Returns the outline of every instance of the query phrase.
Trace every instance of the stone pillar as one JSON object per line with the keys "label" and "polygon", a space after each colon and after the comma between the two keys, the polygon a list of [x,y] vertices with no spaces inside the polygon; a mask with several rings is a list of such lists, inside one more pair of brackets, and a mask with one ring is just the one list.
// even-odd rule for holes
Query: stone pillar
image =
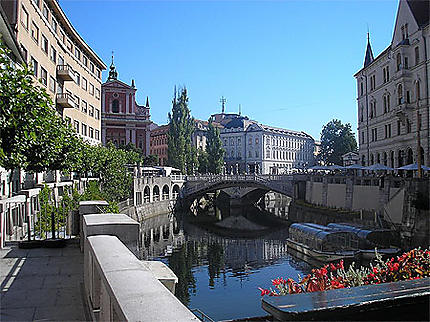
{"label": "stone pillar", "polygon": [[129,99],[129,95],[127,92],[126,97],[126,103],[125,110],[125,114],[129,114],[129,103],[130,105]]}
{"label": "stone pillar", "polygon": [[84,244],[83,243],[84,238],[83,235],[83,216],[90,214],[100,214],[102,207],[109,205],[107,201],[100,201],[96,200],[94,201],[83,201],[79,202],[79,211],[73,213],[72,218],[72,235],[80,235],[80,243],[81,251],[83,251]]}

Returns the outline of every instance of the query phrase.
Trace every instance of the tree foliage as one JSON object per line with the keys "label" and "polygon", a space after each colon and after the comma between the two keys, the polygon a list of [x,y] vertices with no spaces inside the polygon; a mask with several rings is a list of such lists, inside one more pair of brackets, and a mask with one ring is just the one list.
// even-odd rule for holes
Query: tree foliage
{"label": "tree foliage", "polygon": [[52,106],[52,102],[44,88],[35,84],[32,72],[25,66],[19,69],[9,57],[10,52],[4,45],[0,43],[0,92],[0,127],[1,131],[0,144],[0,165],[9,170],[20,168],[30,171],[61,170],[71,168],[74,161],[74,152],[80,142],[71,126],[65,122]]}
{"label": "tree foliage", "polygon": [[196,148],[192,145],[192,137],[194,130],[194,120],[191,115],[188,105],[188,97],[186,88],[183,88],[178,98],[177,93],[175,88],[174,97],[172,103],[172,110],[168,115],[169,121],[168,144],[168,164],[179,169],[180,169],[182,173],[192,174],[194,170],[198,168],[197,152]]}
{"label": "tree foliage", "polygon": [[208,154],[206,151],[199,149],[198,152],[198,164],[199,164],[198,168],[198,172],[201,174],[205,174],[209,172],[209,167]]}
{"label": "tree foliage", "polygon": [[350,123],[342,124],[341,120],[333,119],[324,126],[321,133],[321,144],[320,161],[321,161],[327,164],[342,164],[342,155],[349,152],[357,152],[357,143],[354,135],[352,131]]}
{"label": "tree foliage", "polygon": [[224,161],[223,157],[225,152],[222,146],[222,142],[220,138],[220,132],[219,128],[215,127],[210,119],[209,126],[207,136],[207,142],[206,149],[208,156],[208,169],[210,173],[217,174],[221,174]]}

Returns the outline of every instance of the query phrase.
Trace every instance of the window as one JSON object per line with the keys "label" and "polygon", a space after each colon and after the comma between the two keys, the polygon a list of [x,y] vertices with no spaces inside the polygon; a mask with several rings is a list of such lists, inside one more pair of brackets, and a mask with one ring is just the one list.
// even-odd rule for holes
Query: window
{"label": "window", "polygon": [[87,88],[87,81],[83,76],[82,79],[82,83],[81,81],[82,89],[84,89],[86,92]]}
{"label": "window", "polygon": [[47,39],[42,33],[42,41],[41,46],[42,44],[42,49],[47,55],[48,53],[49,44]]}
{"label": "window", "polygon": [[67,49],[71,52],[72,52],[73,46],[72,42],[68,39],[67,42]]}
{"label": "window", "polygon": [[101,79],[101,73],[100,69],[97,69],[97,78]]}
{"label": "window", "polygon": [[31,35],[34,41],[36,41],[38,44],[39,36],[39,29],[35,23],[33,22],[32,24]]}
{"label": "window", "polygon": [[85,66],[88,67],[88,59],[84,54],[83,57],[82,61]]}
{"label": "window", "polygon": [[259,158],[259,153],[257,149],[255,152],[255,158]]}
{"label": "window", "polygon": [[80,101],[79,97],[75,95],[74,98],[75,104],[75,108],[79,110],[80,106]]}
{"label": "window", "polygon": [[251,158],[252,156],[251,151],[248,151],[248,157]]}
{"label": "window", "polygon": [[80,74],[77,72],[75,72],[75,81],[78,86],[80,86]]}
{"label": "window", "polygon": [[372,75],[370,78],[371,91],[372,89],[373,91],[376,87],[376,75]]}
{"label": "window", "polygon": [[40,79],[42,84],[46,86],[47,86],[47,82],[48,76],[47,72],[42,66],[41,68],[41,79]]}
{"label": "window", "polygon": [[116,98],[114,101],[113,99],[112,106],[112,112],[115,113],[119,113],[119,102]]}
{"label": "window", "polygon": [[363,95],[363,82],[360,82],[360,95]]}
{"label": "window", "polygon": [[83,136],[87,136],[87,125],[82,123],[82,133],[81,133]]}
{"label": "window", "polygon": [[25,62],[29,61],[28,60],[28,52],[25,47],[21,44],[21,51]]}
{"label": "window", "polygon": [[51,54],[50,58],[52,62],[53,61],[55,64],[57,60],[57,54],[56,50],[52,45],[51,48]]}
{"label": "window", "polygon": [[79,122],[75,120],[74,123],[74,127],[77,133],[79,133]]}
{"label": "window", "polygon": [[52,17],[51,24],[52,27],[55,33],[57,32],[58,23],[57,22],[54,17]]}
{"label": "window", "polygon": [[89,127],[89,136],[90,138],[94,138],[94,129],[91,127]]}
{"label": "window", "polygon": [[98,121],[100,118],[100,110],[99,109],[95,109],[95,117]]}
{"label": "window", "polygon": [[51,92],[55,93],[56,83],[55,78],[51,76],[50,75],[50,79],[49,88]]}
{"label": "window", "polygon": [[60,55],[58,55],[58,65],[65,65],[64,58]]}
{"label": "window", "polygon": [[90,70],[93,74],[94,72],[94,65],[91,61],[90,63]]}
{"label": "window", "polygon": [[259,138],[255,138],[255,144],[258,145],[259,143]]}
{"label": "window", "polygon": [[396,57],[397,71],[399,71],[402,67],[401,59],[401,55],[399,52]]}
{"label": "window", "polygon": [[29,26],[29,16],[27,11],[24,6],[22,6],[21,15],[21,22],[25,29],[28,30]]}
{"label": "window", "polygon": [[397,122],[397,135],[400,135],[401,133],[401,122],[399,119]]}
{"label": "window", "polygon": [[420,83],[418,80],[416,83],[416,98],[418,102],[421,98],[420,91]]}
{"label": "window", "polygon": [[64,45],[65,43],[65,35],[63,31],[61,29],[60,31],[60,38],[62,41]]}
{"label": "window", "polygon": [[411,133],[412,124],[408,118],[406,121],[406,127],[407,133]]}
{"label": "window", "polygon": [[384,96],[383,99],[383,103],[384,113],[387,113],[387,96]]}
{"label": "window", "polygon": [[397,92],[398,98],[398,103],[399,105],[403,103],[403,89],[402,84],[399,84],[397,88],[398,94]]}
{"label": "window", "polygon": [[408,57],[404,57],[404,68],[407,69],[408,69]]}
{"label": "window", "polygon": [[99,130],[95,130],[95,139],[98,140],[100,139],[100,135]]}
{"label": "window", "polygon": [[94,95],[94,85],[90,83],[89,86],[89,93],[92,95]]}
{"label": "window", "polygon": [[100,90],[97,88],[96,87],[95,94],[96,99],[100,99]]}
{"label": "window", "polygon": [[366,143],[365,142],[365,135],[364,131],[360,134],[363,134],[361,136],[362,140],[362,144]]}
{"label": "window", "polygon": [[82,100],[82,111],[83,113],[87,113],[87,103],[86,102]]}
{"label": "window", "polygon": [[410,97],[410,91],[406,91],[406,102],[409,103],[411,102]]}
{"label": "window", "polygon": [[418,64],[420,60],[419,53],[419,47],[417,47],[419,46],[415,47],[415,65],[416,65]]}
{"label": "window", "polygon": [[80,60],[81,54],[80,50],[76,47],[75,48],[75,57],[79,60]]}
{"label": "window", "polygon": [[389,66],[387,66],[383,68],[383,79],[384,83],[388,82],[389,80]]}
{"label": "window", "polygon": [[47,19],[49,18],[49,10],[47,6],[46,5],[45,3],[43,6],[42,12],[43,16]]}
{"label": "window", "polygon": [[90,105],[89,110],[89,115],[92,117],[94,117],[94,106]]}
{"label": "window", "polygon": [[35,5],[39,8],[40,8],[40,0],[32,0]]}

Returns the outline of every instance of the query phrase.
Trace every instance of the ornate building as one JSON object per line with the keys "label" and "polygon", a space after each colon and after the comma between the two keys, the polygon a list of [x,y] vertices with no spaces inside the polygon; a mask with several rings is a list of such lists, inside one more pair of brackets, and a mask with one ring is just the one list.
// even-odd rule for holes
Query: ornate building
{"label": "ornate building", "polygon": [[376,163],[382,163],[391,167],[398,167],[417,162],[418,150],[421,155],[422,164],[430,165],[429,102],[430,43],[429,22],[429,1],[400,0],[391,44],[375,58],[368,38],[367,46],[363,68],[354,75],[357,81],[359,156],[361,165],[370,165]]}
{"label": "ornate building", "polygon": [[109,76],[106,82],[102,84],[102,142],[105,144],[110,141],[117,146],[131,143],[143,151],[144,155],[150,155],[150,127],[151,125],[149,100],[147,96],[145,106],[138,105],[135,100],[136,90],[134,81],[129,85],[119,80],[117,71],[112,56],[112,62],[110,66]]}

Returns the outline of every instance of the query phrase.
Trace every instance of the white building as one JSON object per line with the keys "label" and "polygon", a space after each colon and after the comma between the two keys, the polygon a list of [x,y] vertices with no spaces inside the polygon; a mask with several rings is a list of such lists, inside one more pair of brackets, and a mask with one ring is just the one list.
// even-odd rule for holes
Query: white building
{"label": "white building", "polygon": [[314,165],[314,152],[315,146],[314,139],[306,133],[283,129],[260,124],[245,117],[238,114],[230,114],[220,122],[223,126],[220,136],[223,143],[223,147],[226,151],[224,159],[227,173],[245,172],[249,173],[276,174],[287,173],[294,169],[302,169]]}
{"label": "white building", "polygon": [[391,44],[374,59],[369,39],[367,45],[366,54],[363,68],[354,75],[357,81],[359,153],[361,165],[370,165],[376,163],[382,163],[391,167],[396,167],[417,162],[418,151],[420,151],[422,164],[430,165],[429,155],[430,149],[429,118],[429,87],[430,60],[429,2],[414,0],[400,0]]}

